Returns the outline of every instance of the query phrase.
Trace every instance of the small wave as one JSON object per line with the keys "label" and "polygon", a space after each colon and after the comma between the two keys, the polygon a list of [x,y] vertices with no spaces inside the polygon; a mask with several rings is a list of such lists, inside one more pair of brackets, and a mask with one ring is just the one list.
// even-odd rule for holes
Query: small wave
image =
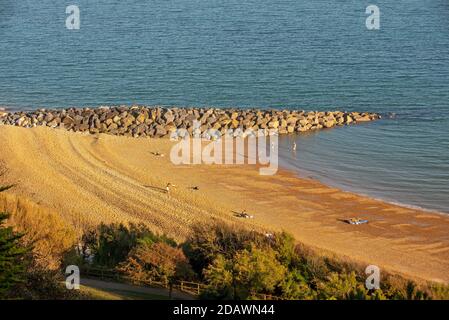
{"label": "small wave", "polygon": [[[379,201],[390,204],[409,209],[416,210],[443,215],[448,215],[449,212],[438,209],[432,209],[417,205],[390,199],[380,196],[376,196],[372,194],[365,190],[361,190],[354,186],[349,186],[342,185],[341,181],[334,179],[323,177],[318,174],[312,170],[308,170],[297,166],[286,164],[281,164],[281,167],[287,170],[292,171],[296,174],[298,178],[313,181],[317,181],[331,188],[335,188],[344,192],[348,192],[374,200]],[[346,183],[350,183],[347,180]]]}
{"label": "small wave", "polygon": [[[441,215],[446,216],[449,214],[449,212],[445,212],[427,208],[420,206],[416,205],[408,204],[401,202],[387,199],[379,197],[372,196],[368,194],[366,194],[362,192],[357,192],[356,190],[355,194],[374,200],[379,201],[397,206],[409,209],[422,211]],[[354,191],[349,191],[352,192]]]}

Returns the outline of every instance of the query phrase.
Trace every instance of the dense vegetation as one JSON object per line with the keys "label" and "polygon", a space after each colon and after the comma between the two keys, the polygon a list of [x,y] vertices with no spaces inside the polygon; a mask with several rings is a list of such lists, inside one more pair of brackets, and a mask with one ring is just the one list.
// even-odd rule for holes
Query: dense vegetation
{"label": "dense vegetation", "polygon": [[6,296],[15,285],[24,281],[24,275],[26,266],[23,258],[27,251],[26,248],[21,247],[19,242],[22,235],[15,233],[11,227],[5,227],[4,223],[8,215],[4,213],[0,213],[0,298]]}
{"label": "dense vegetation", "polygon": [[[57,254],[56,252],[61,245],[67,245],[67,237],[58,236],[58,223],[52,223],[59,220],[54,216],[44,215],[37,220],[30,218],[30,207],[19,202],[8,202],[9,197],[1,198],[0,209],[8,208],[12,214],[0,213],[0,299],[70,299],[79,296],[75,293],[66,291],[61,282],[60,266],[63,249]],[[0,192],[9,190],[12,186],[0,187]],[[40,225],[41,219],[49,219]],[[19,233],[14,229],[23,229]]]}
{"label": "dense vegetation", "polygon": [[257,299],[262,293],[286,299],[443,299],[449,297],[449,291],[447,287],[431,284],[418,284],[403,279],[397,276],[383,275],[380,290],[366,290],[364,269],[356,264],[321,256],[306,247],[296,244],[292,236],[286,233],[267,235],[223,224],[205,225],[195,227],[190,238],[181,245],[166,237],[154,234],[143,225],[129,225],[114,224],[100,226],[85,234],[82,240],[89,252],[84,253],[83,261],[90,255],[94,257],[92,263],[98,267],[114,268],[136,282],[149,281],[172,281],[181,279],[199,282],[205,285],[200,297],[204,299]]}
{"label": "dense vegetation", "polygon": [[449,290],[447,286],[409,281],[400,277],[382,273],[381,289],[368,291],[364,285],[366,276],[363,267],[353,263],[332,257],[323,256],[304,246],[296,244],[292,236],[286,233],[264,234],[225,224],[202,225],[194,227],[190,237],[182,245],[165,236],[153,233],[144,225],[103,224],[95,227],[76,227],[60,218],[60,214],[4,193],[0,198],[0,211],[9,212],[0,214],[0,299],[64,299],[83,298],[79,294],[64,289],[62,271],[69,263],[84,267],[94,267],[112,270],[137,283],[156,281],[171,283],[180,280],[202,283],[201,299],[258,299],[262,294],[287,299],[449,299]]}

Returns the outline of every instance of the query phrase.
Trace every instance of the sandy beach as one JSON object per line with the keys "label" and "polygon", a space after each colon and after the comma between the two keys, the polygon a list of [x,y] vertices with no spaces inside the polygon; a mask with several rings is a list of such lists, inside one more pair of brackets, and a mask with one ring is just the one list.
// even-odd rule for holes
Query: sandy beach
{"label": "sandy beach", "polygon": [[[9,170],[0,182],[17,184],[8,192],[26,197],[41,205],[55,209],[72,222],[82,219],[91,223],[112,222],[144,222],[156,231],[165,233],[177,239],[185,238],[193,225],[215,219],[240,224],[263,231],[284,230],[293,234],[297,240],[311,246],[365,263],[378,265],[382,269],[422,279],[449,283],[449,216],[401,207],[328,187],[317,181],[299,178],[290,172],[281,169],[276,176],[260,176],[257,166],[190,165],[176,166],[170,162],[169,155],[172,143],[167,139],[155,139],[83,134],[41,127],[30,129],[0,125],[0,162]],[[351,217],[367,218],[371,223],[359,226],[351,226],[340,220]],[[246,209],[255,219],[243,219],[235,217],[235,213]],[[174,185],[169,195],[164,192],[168,182]],[[154,156],[154,152],[164,153],[166,157]]]}

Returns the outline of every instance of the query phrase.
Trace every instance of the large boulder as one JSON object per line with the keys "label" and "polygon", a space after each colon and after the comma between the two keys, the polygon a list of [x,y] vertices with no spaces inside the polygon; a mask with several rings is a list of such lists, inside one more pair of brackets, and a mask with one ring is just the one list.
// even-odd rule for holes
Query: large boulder
{"label": "large boulder", "polygon": [[166,124],[169,124],[174,122],[175,118],[174,114],[170,110],[168,111],[163,115],[163,119],[164,119]]}
{"label": "large boulder", "polygon": [[277,129],[279,126],[279,121],[277,120],[273,120],[268,123],[269,128],[272,128]]}

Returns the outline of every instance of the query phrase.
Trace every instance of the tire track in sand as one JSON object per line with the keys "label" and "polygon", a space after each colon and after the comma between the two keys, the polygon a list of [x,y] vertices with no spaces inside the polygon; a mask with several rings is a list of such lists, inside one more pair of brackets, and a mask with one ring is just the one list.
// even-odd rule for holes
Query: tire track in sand
{"label": "tire track in sand", "polygon": [[[132,171],[123,170],[113,164],[120,163],[125,163],[127,159],[99,143],[94,137],[62,132],[46,132],[44,135],[41,128],[20,133],[21,147],[9,146],[8,150],[9,156],[13,155],[14,162],[20,162],[23,170],[15,171],[14,177],[20,176],[20,180],[26,181],[23,191],[33,198],[34,191],[38,191],[38,200],[46,205],[61,211],[70,211],[86,216],[95,223],[102,222],[124,221],[145,222],[155,231],[168,233],[176,237],[185,237],[190,227],[201,219],[210,219],[212,215],[209,211],[202,209],[200,203],[182,201],[187,196],[183,192],[168,194],[145,187],[145,181],[153,181],[151,169],[138,176]],[[12,132],[7,132],[12,134],[12,140],[20,138]],[[31,154],[33,159],[27,159]]]}

